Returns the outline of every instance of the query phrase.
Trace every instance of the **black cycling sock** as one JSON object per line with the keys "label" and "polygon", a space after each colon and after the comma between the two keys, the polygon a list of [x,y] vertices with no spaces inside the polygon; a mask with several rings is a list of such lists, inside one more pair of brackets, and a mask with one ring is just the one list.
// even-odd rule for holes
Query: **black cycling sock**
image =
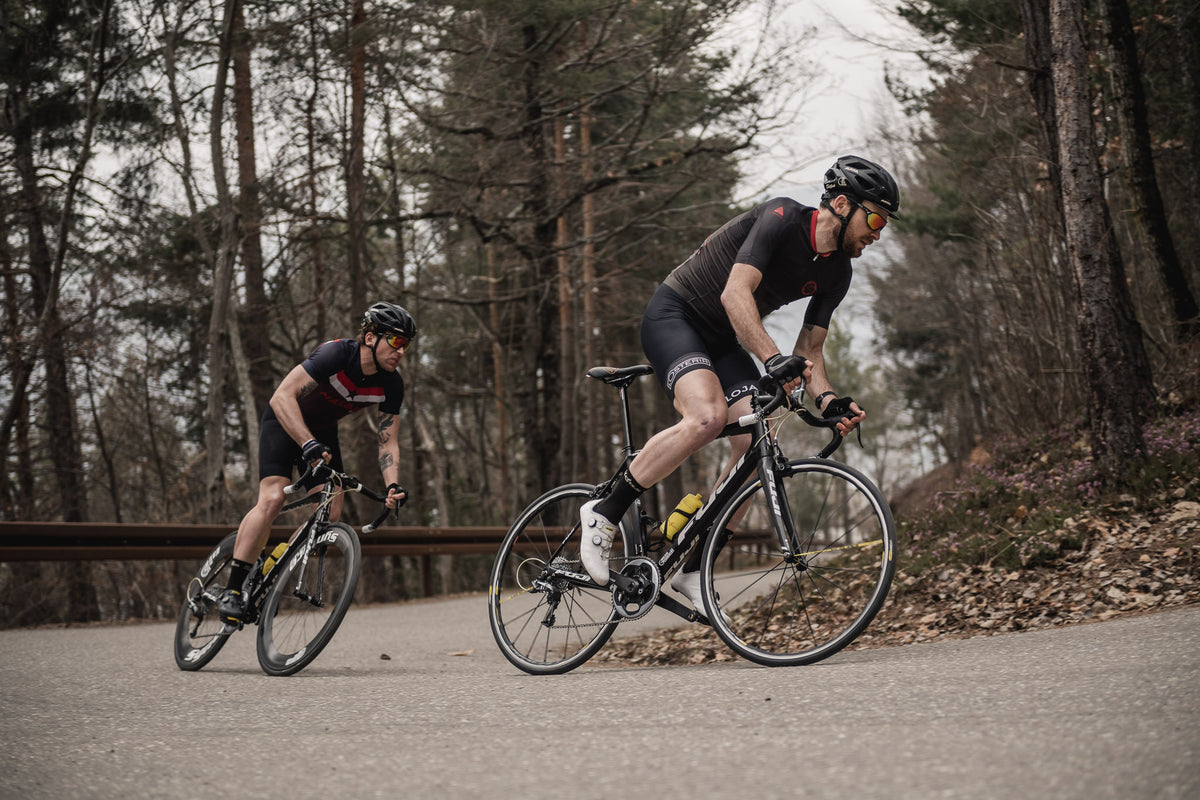
{"label": "black cycling sock", "polygon": [[636,499],[647,490],[638,483],[631,475],[627,464],[619,472],[613,486],[612,492],[595,506],[595,510],[613,522],[618,522]]}
{"label": "black cycling sock", "polygon": [[253,565],[249,563],[232,558],[230,569],[229,578],[226,588],[235,589],[241,593],[246,579]]}

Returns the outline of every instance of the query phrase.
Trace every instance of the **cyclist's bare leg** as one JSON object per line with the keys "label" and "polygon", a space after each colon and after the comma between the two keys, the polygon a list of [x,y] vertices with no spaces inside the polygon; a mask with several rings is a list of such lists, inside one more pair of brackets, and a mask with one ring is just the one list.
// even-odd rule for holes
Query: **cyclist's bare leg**
{"label": "cyclist's bare leg", "polygon": [[[720,486],[736,464],[748,450],[751,443],[751,435],[747,433],[742,435],[728,437],[731,447],[731,454],[713,488],[713,494],[717,486]],[[746,397],[738,401],[728,408],[727,423],[733,423],[740,417],[750,413],[752,409],[750,398]]]}
{"label": "cyclist's bare leg", "polygon": [[265,546],[270,534],[270,528],[284,505],[284,488],[291,483],[290,477],[268,476],[260,482],[257,504],[243,517],[239,527],[233,555],[235,559],[253,564]]}
{"label": "cyclist's bare leg", "polygon": [[729,412],[722,387],[716,373],[705,369],[698,369],[681,376],[675,386],[675,407],[682,417],[676,424],[659,432],[650,438],[630,465],[630,475],[643,487],[648,488],[674,472],[686,458],[717,438],[723,429]]}
{"label": "cyclist's bare leg", "polygon": [[[750,448],[752,436],[748,434],[730,437],[732,452],[729,460],[718,478],[713,490],[714,495],[716,486],[720,486],[738,462]],[[750,413],[752,409],[750,400],[747,398],[740,401],[730,408],[730,423],[734,422],[738,418]],[[734,513],[726,527],[734,530],[749,508],[742,506]]]}
{"label": "cyclist's bare leg", "polygon": [[[723,483],[734,467],[749,449],[752,438],[750,434],[729,437],[731,452],[729,457],[708,496],[710,500],[716,493],[716,489]],[[745,397],[729,407],[727,422],[731,423],[752,410],[750,399]],[[689,557],[683,568],[683,572],[694,572],[700,569],[701,553],[698,547]],[[747,508],[739,508],[727,527],[734,530],[737,524],[746,513]]]}

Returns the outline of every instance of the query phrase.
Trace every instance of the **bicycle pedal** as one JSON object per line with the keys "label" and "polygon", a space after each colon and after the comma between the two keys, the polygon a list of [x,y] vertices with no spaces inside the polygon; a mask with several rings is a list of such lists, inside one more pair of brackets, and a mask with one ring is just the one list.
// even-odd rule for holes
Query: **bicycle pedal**
{"label": "bicycle pedal", "polygon": [[228,636],[242,629],[242,624],[226,621],[225,620],[223,628],[215,635],[222,636]]}

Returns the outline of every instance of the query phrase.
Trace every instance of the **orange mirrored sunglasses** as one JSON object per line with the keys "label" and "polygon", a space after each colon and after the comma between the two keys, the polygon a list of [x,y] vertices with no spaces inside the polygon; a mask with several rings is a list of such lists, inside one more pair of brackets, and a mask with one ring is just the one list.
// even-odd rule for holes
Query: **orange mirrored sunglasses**
{"label": "orange mirrored sunglasses", "polygon": [[391,334],[383,336],[384,341],[392,348],[398,350],[405,348],[409,345],[410,339],[401,335],[395,334]]}
{"label": "orange mirrored sunglasses", "polygon": [[872,211],[857,201],[850,200],[856,207],[863,210],[866,216],[866,222],[869,228],[873,231],[878,231],[884,228],[888,221],[887,217],[882,214]]}

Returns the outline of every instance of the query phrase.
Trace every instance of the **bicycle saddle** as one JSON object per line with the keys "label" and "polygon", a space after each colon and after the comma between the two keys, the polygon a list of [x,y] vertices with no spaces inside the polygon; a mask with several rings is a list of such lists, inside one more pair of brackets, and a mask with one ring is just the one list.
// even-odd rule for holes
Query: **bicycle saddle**
{"label": "bicycle saddle", "polygon": [[637,377],[654,373],[653,366],[643,364],[627,367],[614,367],[602,366],[590,368],[586,373],[587,377],[599,380],[607,384],[622,387],[628,387]]}

